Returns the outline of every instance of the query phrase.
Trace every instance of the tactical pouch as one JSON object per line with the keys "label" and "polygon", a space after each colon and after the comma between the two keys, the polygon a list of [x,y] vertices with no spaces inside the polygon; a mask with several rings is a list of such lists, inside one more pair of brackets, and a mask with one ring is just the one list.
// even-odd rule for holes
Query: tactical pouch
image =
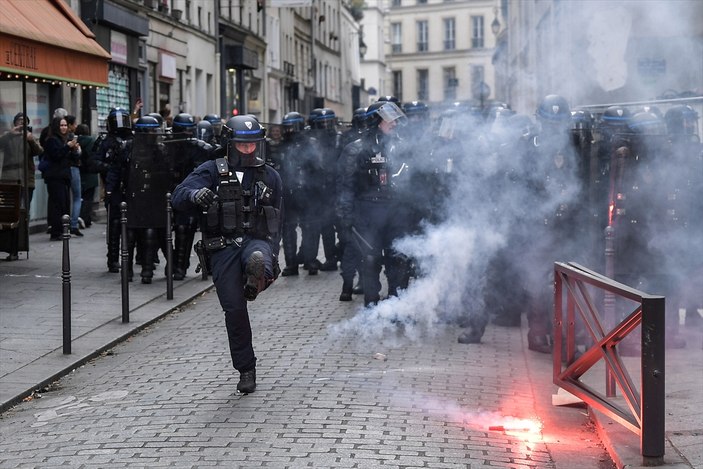
{"label": "tactical pouch", "polygon": [[266,223],[267,231],[269,235],[273,235],[279,232],[279,210],[271,206],[263,206],[263,217]]}
{"label": "tactical pouch", "polygon": [[205,239],[205,249],[208,251],[214,251],[222,249],[226,247],[226,243],[223,237],[216,238]]}
{"label": "tactical pouch", "polygon": [[222,202],[222,228],[225,233],[234,232],[237,227],[237,215],[236,202],[233,201],[229,202]]}
{"label": "tactical pouch", "polygon": [[207,231],[215,231],[219,226],[219,207],[217,202],[209,207],[206,213],[206,218],[205,216],[206,221]]}

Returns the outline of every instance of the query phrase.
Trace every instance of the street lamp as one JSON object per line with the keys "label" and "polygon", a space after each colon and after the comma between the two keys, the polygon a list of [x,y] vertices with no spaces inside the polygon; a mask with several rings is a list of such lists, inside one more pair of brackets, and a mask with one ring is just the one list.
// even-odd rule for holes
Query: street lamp
{"label": "street lamp", "polygon": [[360,35],[359,42],[359,48],[360,58],[362,58],[363,59],[367,51],[367,45],[366,45]]}
{"label": "street lamp", "polygon": [[497,36],[500,31],[501,25],[497,17],[498,15],[498,9],[496,6],[494,9],[494,19],[491,24],[491,29],[495,37],[496,36]]}

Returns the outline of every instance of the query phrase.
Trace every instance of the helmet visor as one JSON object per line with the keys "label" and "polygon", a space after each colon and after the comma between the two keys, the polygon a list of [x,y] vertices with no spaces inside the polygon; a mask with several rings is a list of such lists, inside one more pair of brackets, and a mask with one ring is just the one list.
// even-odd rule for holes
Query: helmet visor
{"label": "helmet visor", "polygon": [[228,141],[227,153],[230,164],[236,167],[255,167],[262,166],[265,162],[265,146],[263,140],[253,141],[237,141],[232,139]]}
{"label": "helmet visor", "polygon": [[395,103],[388,101],[378,109],[377,112],[383,121],[388,122],[392,122],[397,120],[400,125],[405,122],[407,118],[399,107]]}

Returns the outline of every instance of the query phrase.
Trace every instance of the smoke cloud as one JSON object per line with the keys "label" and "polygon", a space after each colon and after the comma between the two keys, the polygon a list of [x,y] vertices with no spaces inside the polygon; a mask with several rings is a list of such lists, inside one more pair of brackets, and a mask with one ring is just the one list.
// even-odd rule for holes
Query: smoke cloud
{"label": "smoke cloud", "polygon": [[[411,171],[425,171],[430,165],[442,170],[442,188],[447,190],[441,215],[395,243],[394,247],[414,261],[416,274],[408,289],[330,328],[331,334],[354,334],[371,340],[400,336],[416,341],[443,326],[455,327],[474,317],[486,321],[499,312],[485,302],[498,294],[525,313],[528,307],[520,291],[549,291],[553,282],[551,276],[554,261],[575,261],[604,274],[603,231],[607,222],[608,199],[624,192],[629,199],[619,220],[622,244],[628,235],[642,242],[630,254],[622,247],[617,274],[632,286],[656,294],[672,295],[667,307],[701,307],[702,269],[691,262],[703,255],[700,227],[703,174],[703,157],[696,137],[680,145],[671,143],[663,116],[675,103],[661,103],[649,110],[659,119],[657,128],[622,130],[620,143],[632,149],[623,180],[613,190],[611,176],[615,146],[599,128],[602,109],[593,109],[593,130],[579,136],[570,129],[554,129],[541,126],[532,109],[512,117],[500,115],[480,121],[469,112],[459,112],[453,119],[452,145],[461,145],[458,155],[449,151],[445,140],[433,139],[428,145],[427,132],[404,132],[405,158]],[[602,2],[602,9],[589,2],[577,2],[594,6],[571,41],[587,45],[588,62],[594,65],[582,86],[571,82],[570,90],[595,90],[592,95],[565,96],[575,110],[577,104],[599,104],[618,93],[639,101],[651,100],[671,87],[682,91],[700,71],[673,52],[681,37],[694,37],[686,22],[692,17],[700,19],[702,7],[699,2]],[[656,25],[657,36],[676,37],[645,54],[646,46],[657,39],[642,34]],[[417,188],[421,198],[434,198],[438,187]],[[555,67],[581,71],[581,66],[568,61]],[[642,111],[641,106],[628,106],[633,115]],[[660,57],[665,58],[665,71],[660,74]],[[646,266],[634,259],[647,257]],[[701,101],[692,103],[700,113]],[[625,275],[639,270],[641,276]],[[672,205],[672,197],[681,203]]]}

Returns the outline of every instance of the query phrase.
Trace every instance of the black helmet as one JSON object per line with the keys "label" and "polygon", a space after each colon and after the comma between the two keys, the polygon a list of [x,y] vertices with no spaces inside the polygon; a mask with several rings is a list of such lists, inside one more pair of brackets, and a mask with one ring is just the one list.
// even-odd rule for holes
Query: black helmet
{"label": "black helmet", "polygon": [[666,127],[663,120],[655,114],[651,112],[642,111],[631,117],[628,122],[628,128],[631,132],[643,135],[662,135],[666,134]]}
{"label": "black helmet", "polygon": [[131,122],[131,118],[129,112],[121,108],[112,108],[109,113],[106,120],[107,133],[116,135],[130,132],[132,127]]}
{"label": "black helmet", "polygon": [[151,116],[142,116],[135,122],[134,126],[135,132],[146,133],[158,133],[161,127],[157,119]]}
{"label": "black helmet", "polygon": [[354,110],[351,123],[353,128],[362,129],[366,127],[366,120],[367,122],[366,116],[367,108],[361,107]]}
{"label": "black helmet", "polygon": [[214,135],[219,137],[222,129],[222,123],[221,119],[219,115],[214,113],[204,115],[203,119],[211,123],[213,129]]}
{"label": "black helmet", "polygon": [[390,122],[397,120],[404,123],[407,118],[395,102],[391,101],[382,101],[380,100],[368,106],[366,114],[367,122],[368,127],[375,128],[383,121]]}
{"label": "black helmet", "polygon": [[576,110],[571,112],[572,130],[576,131],[587,130],[591,130],[593,126],[593,115],[589,111],[581,110]]}
{"label": "black helmet", "polygon": [[282,121],[283,131],[283,135],[286,139],[290,138],[299,133],[303,131],[305,127],[305,118],[298,112],[293,111],[293,112],[286,113]]}
{"label": "black helmet", "polygon": [[148,113],[147,116],[150,116],[155,118],[158,122],[162,130],[163,130],[164,126],[164,120],[162,115],[156,112],[151,112],[153,113]]}
{"label": "black helmet", "polygon": [[331,130],[335,130],[336,128],[337,121],[335,112],[329,108],[316,108],[311,111],[308,121],[312,129]]}
{"label": "black helmet", "polygon": [[202,119],[196,126],[196,138],[204,141],[210,143],[214,138],[213,126],[209,121]]}
{"label": "black helmet", "polygon": [[[255,117],[248,115],[243,115],[230,118],[223,128],[223,134],[227,139],[227,153],[230,164],[236,167],[257,167],[265,164],[265,130]],[[236,146],[243,143],[250,143],[255,145],[254,149],[250,152],[244,153]]]}
{"label": "black helmet", "polygon": [[537,109],[536,116],[543,122],[564,123],[569,121],[571,117],[569,106],[565,98],[558,95],[547,95],[542,101]]}
{"label": "black helmet", "polygon": [[424,102],[420,101],[410,101],[412,102],[407,102],[402,105],[402,109],[405,114],[409,120],[426,121],[429,117],[429,107]]}
{"label": "black helmet", "polygon": [[628,109],[618,105],[614,105],[606,108],[601,117],[601,124],[608,127],[623,128],[628,125],[627,124],[632,115]]}
{"label": "black helmet", "polygon": [[383,96],[379,97],[377,101],[390,102],[400,105],[400,102],[398,98],[394,96],[390,95],[385,95],[387,96]]}
{"label": "black helmet", "polygon": [[666,124],[668,133],[671,135],[690,135],[697,134],[697,129],[696,125],[699,115],[690,105],[684,105],[682,104],[673,106],[665,113],[664,117]]}
{"label": "black helmet", "polygon": [[172,124],[172,133],[186,133],[192,136],[196,125],[193,116],[187,113],[180,113],[174,117]]}

